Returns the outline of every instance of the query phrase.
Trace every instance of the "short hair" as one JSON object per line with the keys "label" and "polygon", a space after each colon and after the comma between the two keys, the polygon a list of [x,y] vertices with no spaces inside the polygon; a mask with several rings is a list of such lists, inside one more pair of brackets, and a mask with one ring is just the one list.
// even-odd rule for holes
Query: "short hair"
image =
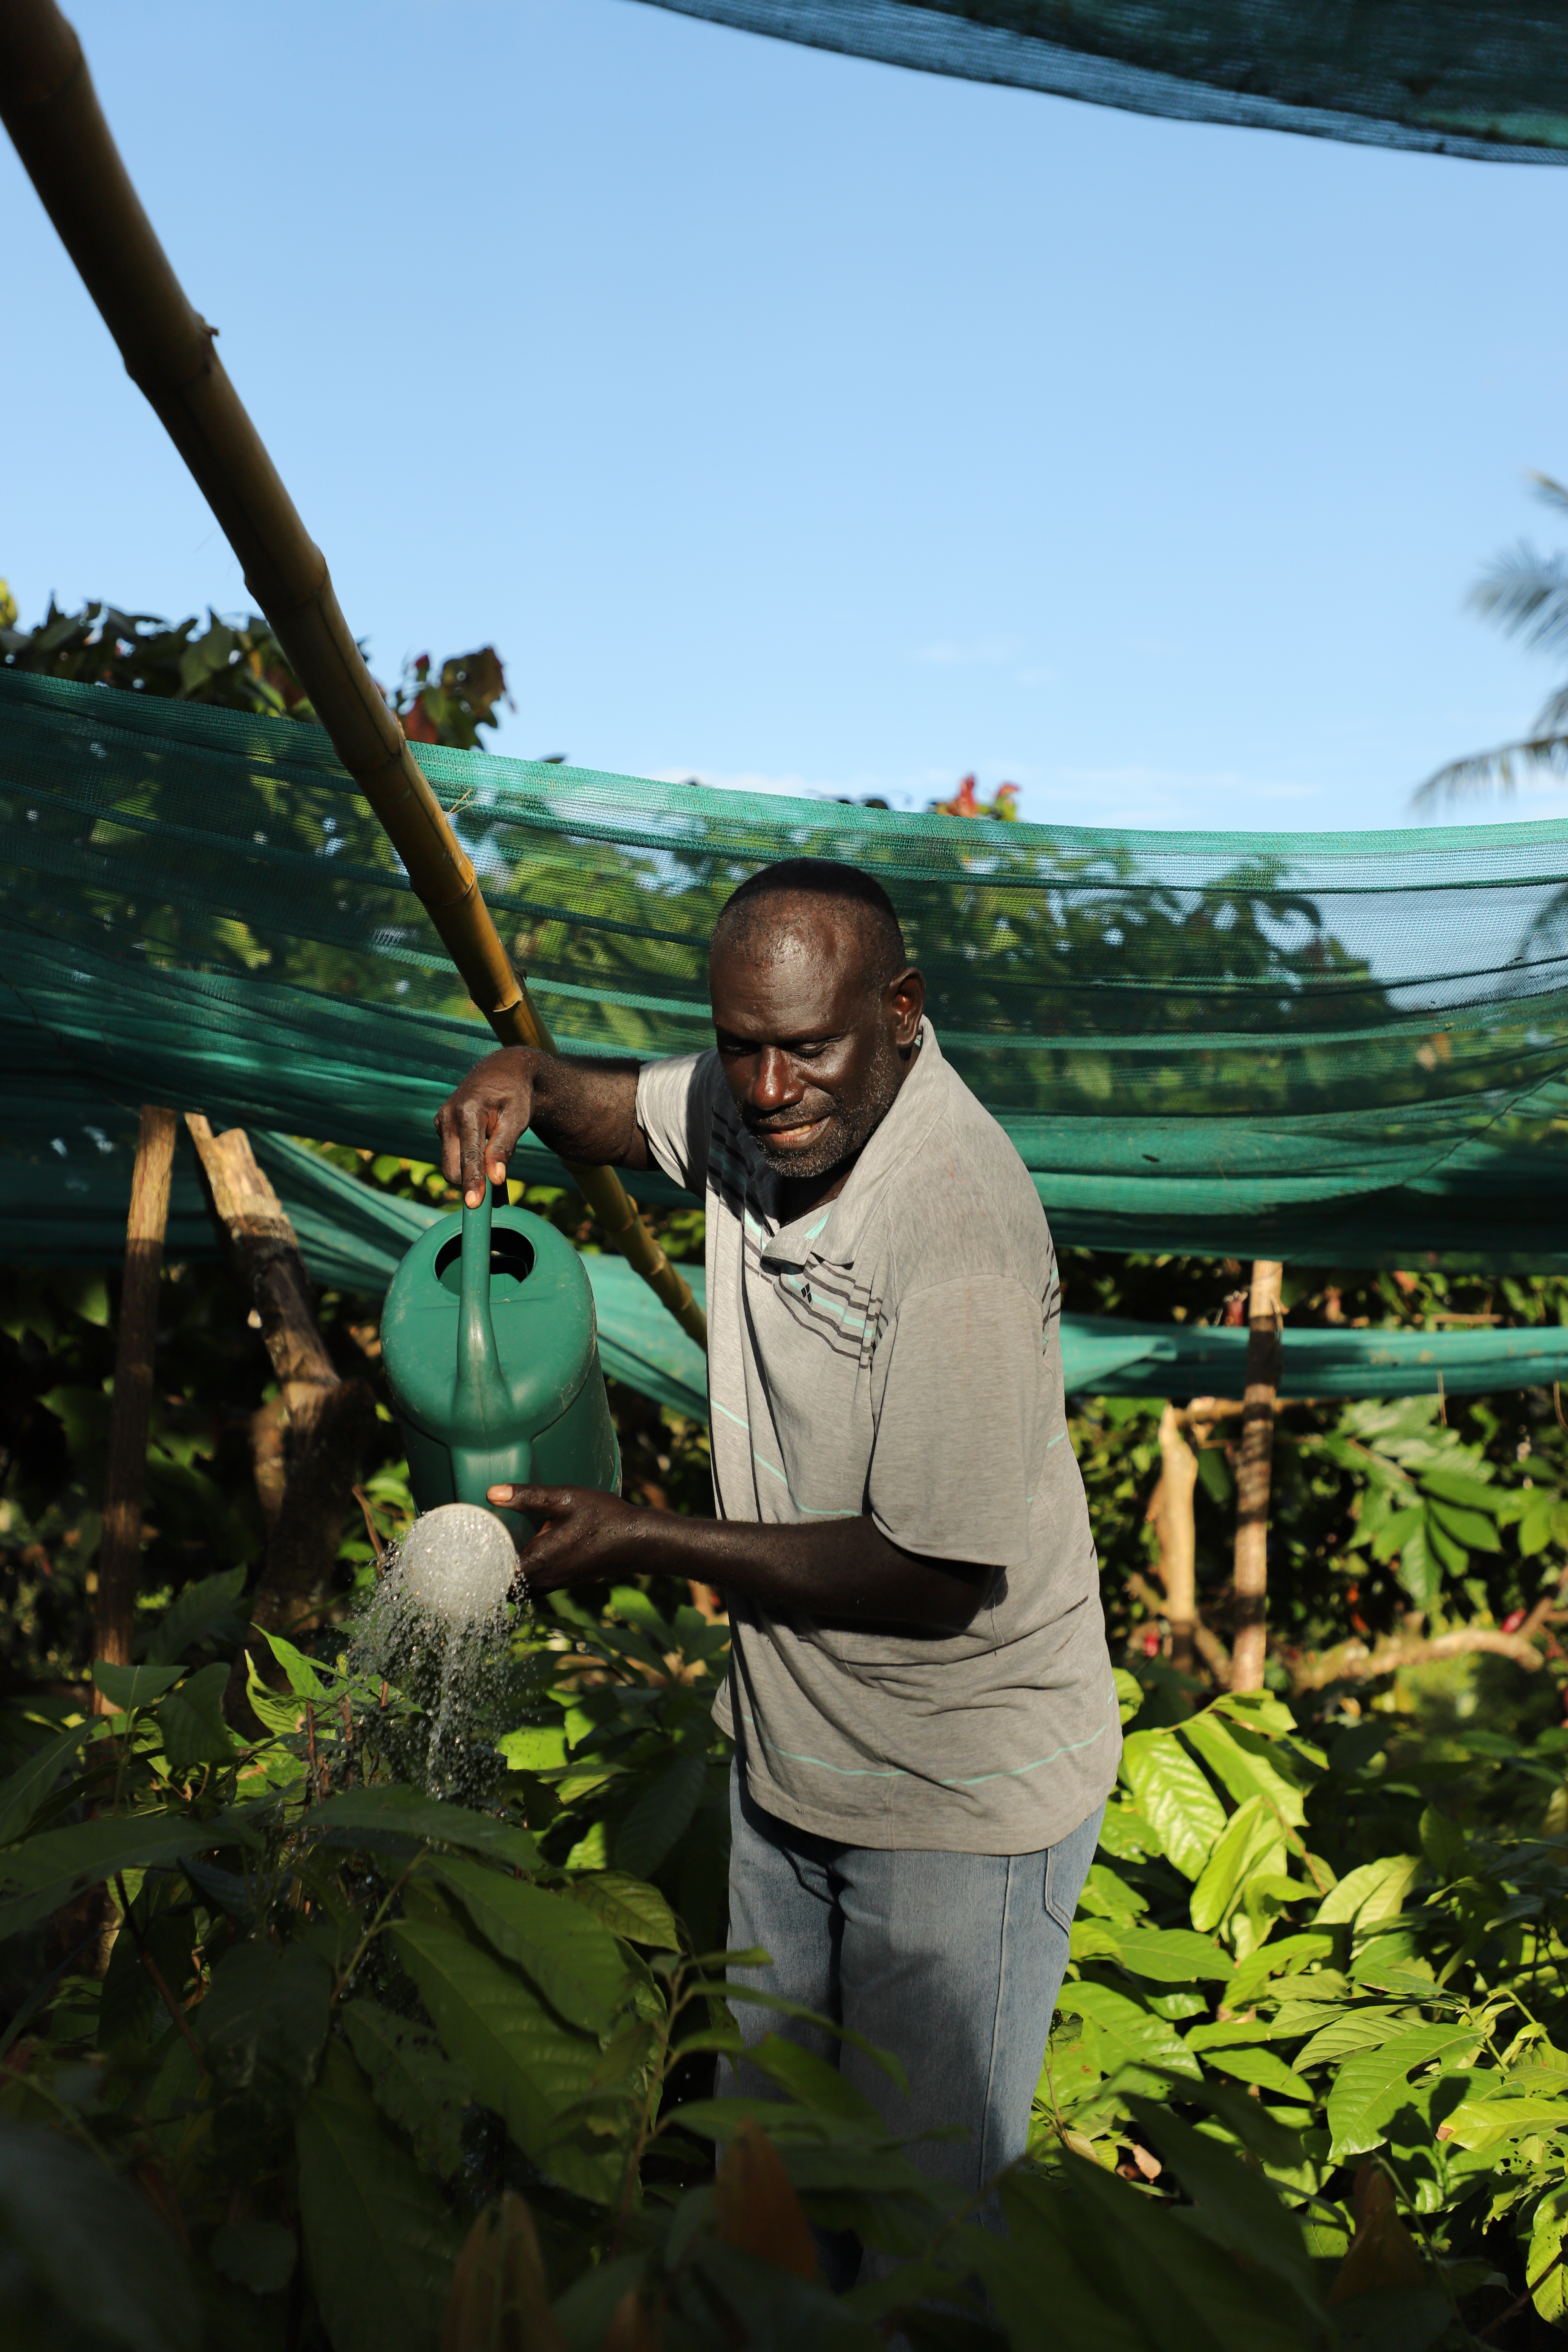
{"label": "short hair", "polygon": [[735,889],[721,909],[714,928],[712,944],[731,943],[745,951],[760,940],[766,902],[796,897],[833,900],[855,910],[854,930],[864,950],[869,976],[880,989],[908,966],[909,960],[899,918],[889,894],[872,876],[851,865],[822,857],[794,857],[761,868]]}

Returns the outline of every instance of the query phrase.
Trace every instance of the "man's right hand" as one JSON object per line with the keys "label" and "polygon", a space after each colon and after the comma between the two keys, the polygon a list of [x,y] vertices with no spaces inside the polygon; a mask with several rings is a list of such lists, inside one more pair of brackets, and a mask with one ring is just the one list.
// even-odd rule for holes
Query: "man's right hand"
{"label": "man's right hand", "polygon": [[447,1181],[459,1185],[468,1206],[479,1206],[485,1181],[501,1182],[518,1139],[530,1127],[542,1143],[569,1160],[642,1171],[650,1165],[646,1144],[636,1120],[637,1066],[633,1063],[580,1062],[528,1046],[494,1052],[478,1064],[435,1116]]}
{"label": "man's right hand", "polygon": [[437,1111],[435,1123],[441,1141],[441,1164],[447,1181],[458,1184],[468,1207],[479,1206],[485,1181],[503,1181],[513,1148],[532,1119],[537,1055],[529,1047],[499,1050],[481,1060]]}

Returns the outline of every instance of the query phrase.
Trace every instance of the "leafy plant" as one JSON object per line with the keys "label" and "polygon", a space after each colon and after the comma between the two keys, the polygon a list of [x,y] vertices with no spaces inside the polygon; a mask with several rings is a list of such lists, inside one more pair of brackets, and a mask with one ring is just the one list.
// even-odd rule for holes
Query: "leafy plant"
{"label": "leafy plant", "polygon": [[[89,2346],[322,2345],[342,2352],[521,2342],[552,2348],[826,2342],[869,2352],[890,2327],[925,2347],[1032,2346],[1042,2308],[1087,2341],[1145,2350],[1466,2344],[1525,2296],[1545,2322],[1563,2315],[1568,2148],[1561,1847],[1532,1824],[1560,1801],[1568,1733],[1545,1734],[1528,1753],[1474,1731],[1458,1760],[1376,1719],[1318,1730],[1272,1696],[1229,1697],[1162,1725],[1126,1675],[1127,1758],[1080,1909],[1026,2161],[995,2186],[1006,2230],[927,2178],[859,2093],[778,2031],[750,2054],[773,2099],[714,2100],[704,2070],[740,2044],[726,2005],[728,1954],[689,1933],[681,1889],[711,1902],[723,1756],[706,1716],[725,1630],[624,1587],[600,1622],[574,1607],[519,1630],[517,1666],[535,1679],[531,1721],[502,1738],[498,1799],[481,1811],[373,1777],[377,1719],[413,1702],[353,1666],[274,1642],[288,1695],[250,1681],[266,1737],[241,1744],[207,1701],[230,1591],[186,1595],[153,1631],[147,1664],[95,1670],[110,1714],[43,1728],[0,1794],[0,1934],[34,1948],[38,1978],[13,2023],[0,2111],[0,2309],[26,2343],[70,2325]],[[837,2299],[822,2284],[811,2228],[853,2230],[879,2257],[874,2275]],[[97,2222],[65,2242],[37,2221],[57,2198]]]}

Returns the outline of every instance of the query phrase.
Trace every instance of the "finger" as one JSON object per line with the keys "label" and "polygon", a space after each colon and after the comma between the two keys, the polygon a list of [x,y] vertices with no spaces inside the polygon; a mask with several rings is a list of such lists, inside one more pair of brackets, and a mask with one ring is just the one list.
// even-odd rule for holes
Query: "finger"
{"label": "finger", "polygon": [[497,1484],[487,1488],[487,1499],[500,1507],[518,1510],[535,1519],[563,1517],[571,1513],[582,1491],[574,1488],[509,1484]]}
{"label": "finger", "polygon": [[525,1089],[511,1097],[493,1116],[493,1123],[486,1149],[487,1171],[492,1183],[504,1181],[511,1154],[527,1126],[531,1114],[531,1089]]}
{"label": "finger", "polygon": [[466,1204],[470,1208],[479,1206],[482,1201],[485,1181],[484,1161],[484,1134],[488,1115],[474,1098],[455,1100],[453,1107],[460,1145],[460,1165],[458,1180]]}
{"label": "finger", "polygon": [[440,1142],[440,1163],[447,1183],[456,1184],[460,1171],[460,1146],[454,1116],[453,1102],[450,1097],[443,1103],[435,1115],[434,1123]]}

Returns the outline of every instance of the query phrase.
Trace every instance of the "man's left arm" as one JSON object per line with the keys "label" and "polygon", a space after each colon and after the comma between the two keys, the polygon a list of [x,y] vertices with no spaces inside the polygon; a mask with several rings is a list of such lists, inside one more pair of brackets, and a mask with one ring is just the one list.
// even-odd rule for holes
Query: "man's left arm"
{"label": "man's left arm", "polygon": [[891,1542],[867,1515],[807,1526],[710,1520],[631,1506],[595,1489],[498,1486],[488,1490],[491,1503],[526,1513],[540,1528],[521,1561],[530,1591],[542,1592],[611,1577],[659,1573],[696,1580],[751,1600],[773,1615],[798,1614],[851,1622],[900,1623],[949,1633],[963,1630],[980,1605],[994,1571],[987,1566],[918,1556]]}

